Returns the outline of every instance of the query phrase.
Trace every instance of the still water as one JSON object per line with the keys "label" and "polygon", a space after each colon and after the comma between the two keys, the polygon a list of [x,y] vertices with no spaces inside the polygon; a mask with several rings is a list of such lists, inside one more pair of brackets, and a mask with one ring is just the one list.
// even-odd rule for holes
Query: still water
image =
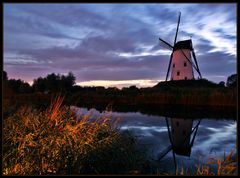
{"label": "still water", "polygon": [[[229,153],[232,149],[236,154],[237,124],[236,119],[212,118],[198,118],[194,119],[176,118],[169,118],[161,116],[143,114],[139,112],[114,112],[104,113],[100,112],[95,109],[91,109],[72,107],[75,108],[78,115],[84,115],[90,112],[94,119],[101,115],[106,114],[110,115],[113,120],[119,119],[117,127],[122,133],[127,131],[133,134],[138,140],[140,144],[147,152],[149,158],[159,164],[160,170],[158,171],[165,171],[174,173],[176,168],[180,169],[184,166],[184,170],[196,170],[199,165],[207,163],[209,161],[209,157],[223,158],[224,154]],[[211,169],[215,172],[216,170],[216,165],[212,165]]]}

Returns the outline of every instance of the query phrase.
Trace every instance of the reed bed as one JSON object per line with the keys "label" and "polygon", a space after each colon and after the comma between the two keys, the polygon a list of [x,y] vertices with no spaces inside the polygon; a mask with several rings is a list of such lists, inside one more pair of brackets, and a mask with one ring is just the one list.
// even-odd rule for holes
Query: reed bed
{"label": "reed bed", "polygon": [[211,156],[208,158],[208,162],[204,164],[195,166],[198,168],[194,171],[189,170],[182,167],[181,169],[179,168],[177,168],[175,175],[185,175],[208,176],[233,176],[233,175],[237,176],[238,174],[238,166],[236,158],[236,155],[232,149],[226,156],[225,152],[223,158],[219,158]]}
{"label": "reed bed", "polygon": [[127,174],[133,170],[138,169],[143,160],[142,153],[137,149],[134,137],[120,134],[113,126],[110,121],[112,119],[102,116],[92,121],[88,114],[77,119],[75,113],[68,107],[62,105],[64,98],[58,95],[46,110],[42,111],[37,110],[29,106],[24,106],[3,121],[3,175],[71,175],[94,174]]}

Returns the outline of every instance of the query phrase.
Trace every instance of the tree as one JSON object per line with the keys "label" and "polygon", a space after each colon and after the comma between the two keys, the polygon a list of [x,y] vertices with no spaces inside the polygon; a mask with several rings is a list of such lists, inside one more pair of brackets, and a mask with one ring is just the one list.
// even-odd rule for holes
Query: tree
{"label": "tree", "polygon": [[18,93],[30,93],[31,91],[31,86],[27,83],[19,79],[18,80],[14,79],[12,79],[8,80],[9,89],[10,88],[11,88],[13,92]]}
{"label": "tree", "polygon": [[68,87],[72,87],[75,83],[76,78],[75,77],[72,72],[69,72],[66,78],[65,78],[67,86]]}
{"label": "tree", "polygon": [[46,76],[48,77],[35,79],[34,80],[33,86],[35,91],[39,91],[42,92],[46,91],[55,92],[61,92],[59,91],[65,92],[70,91],[75,83],[75,79],[76,79],[72,72],[69,72],[67,76],[57,74],[53,73]]}
{"label": "tree", "polygon": [[8,79],[7,72],[3,71],[3,81],[7,81]]}
{"label": "tree", "polygon": [[46,89],[46,79],[43,79],[42,77],[38,77],[40,78],[34,79],[33,83],[33,87],[32,85],[34,91],[37,92],[44,92]]}
{"label": "tree", "polygon": [[76,79],[72,72],[69,72],[67,76],[62,75],[61,78],[61,87],[62,91],[66,91],[64,92],[70,91],[75,83],[75,79]]}
{"label": "tree", "polygon": [[236,87],[237,85],[237,74],[233,74],[227,78],[227,86],[230,87]]}
{"label": "tree", "polygon": [[222,81],[220,83],[219,81],[219,86],[224,87],[225,87],[225,83],[226,82]]}
{"label": "tree", "polygon": [[12,95],[13,93],[11,88],[9,87],[8,80],[7,72],[3,71],[3,76],[2,89],[3,97],[7,97]]}
{"label": "tree", "polygon": [[60,83],[60,78],[59,74],[57,75],[54,73],[47,75],[46,80],[46,89],[50,91],[55,92],[60,91],[60,86],[61,88]]}
{"label": "tree", "polygon": [[24,82],[22,83],[21,84],[19,88],[19,93],[28,93],[32,92],[32,88],[31,87],[28,83]]}

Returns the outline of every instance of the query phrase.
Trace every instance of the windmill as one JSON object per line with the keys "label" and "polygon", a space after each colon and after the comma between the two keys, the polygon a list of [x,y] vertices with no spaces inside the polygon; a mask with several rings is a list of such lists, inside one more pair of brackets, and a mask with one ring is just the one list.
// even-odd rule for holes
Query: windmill
{"label": "windmill", "polygon": [[[181,12],[179,12],[179,16],[178,21],[177,28],[174,41],[174,44],[172,45],[160,38],[159,39],[162,44],[172,50],[172,52],[170,58],[166,77],[166,81],[168,80],[170,69],[171,67],[171,80],[187,80],[194,79],[194,74],[193,69],[195,69],[197,73],[198,73],[200,78],[202,78],[198,65],[196,58],[196,57],[193,46],[192,47],[192,42],[191,38],[188,40],[178,41],[177,43],[177,38],[179,27],[181,15]],[[192,59],[193,57],[194,61],[193,63]]]}

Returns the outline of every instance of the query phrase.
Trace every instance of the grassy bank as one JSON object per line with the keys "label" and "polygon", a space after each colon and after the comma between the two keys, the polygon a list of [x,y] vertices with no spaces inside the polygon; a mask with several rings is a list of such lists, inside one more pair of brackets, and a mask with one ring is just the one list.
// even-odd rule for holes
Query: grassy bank
{"label": "grassy bank", "polygon": [[[160,110],[167,110],[167,108],[174,108],[175,106],[188,107],[192,107],[192,109],[198,108],[202,108],[210,110],[217,110],[217,112],[223,108],[223,110],[230,110],[235,113],[237,108],[237,87],[226,87],[203,80],[189,80],[177,81],[159,82],[156,86],[149,88],[141,88],[139,89],[135,87],[124,88],[120,90],[115,88],[106,89],[103,87],[90,87],[84,88],[77,86],[74,87],[65,93],[66,97],[63,104],[83,107],[106,108],[106,106],[111,105],[117,110],[120,108],[143,108],[146,106],[152,106],[149,108],[157,108]],[[50,103],[50,98],[54,96],[54,92],[48,92],[47,94],[43,92],[23,93],[8,93],[6,88],[3,93],[3,103],[11,107],[16,105],[29,104],[40,109],[41,108],[46,108]]]}
{"label": "grassy bank", "polygon": [[177,81],[161,82],[157,85],[151,88],[143,88],[139,89],[134,87],[126,89],[118,90],[109,90],[105,89],[97,90],[84,90],[75,92],[68,96],[68,103],[79,105],[107,105],[112,102],[116,106],[123,106],[146,105],[154,105],[158,106],[165,105],[178,105],[202,107],[228,107],[237,108],[237,87],[224,87],[214,84],[208,82],[203,80],[191,80],[189,81]]}

